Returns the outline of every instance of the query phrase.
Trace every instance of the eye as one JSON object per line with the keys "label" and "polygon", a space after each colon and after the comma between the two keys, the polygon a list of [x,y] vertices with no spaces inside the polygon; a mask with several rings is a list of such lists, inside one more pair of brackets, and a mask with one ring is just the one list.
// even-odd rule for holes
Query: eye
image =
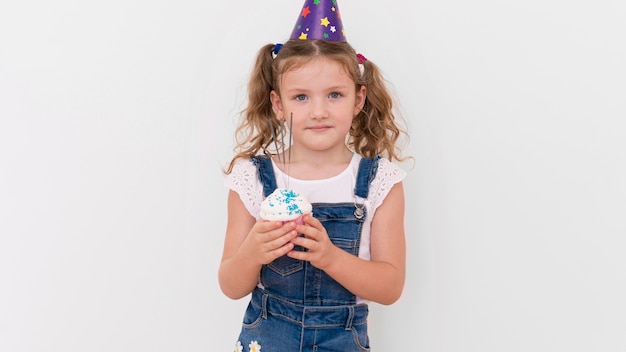
{"label": "eye", "polygon": [[339,98],[342,96],[341,93],[335,92],[329,94],[329,97],[334,99]]}
{"label": "eye", "polygon": [[306,100],[307,96],[303,94],[299,94],[301,95],[297,95],[293,98],[297,101],[302,101]]}

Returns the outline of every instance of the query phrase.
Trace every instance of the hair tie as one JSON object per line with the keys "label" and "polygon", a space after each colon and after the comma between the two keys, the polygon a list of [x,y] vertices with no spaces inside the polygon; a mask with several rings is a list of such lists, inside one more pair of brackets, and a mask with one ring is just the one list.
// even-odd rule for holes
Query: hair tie
{"label": "hair tie", "polygon": [[357,58],[359,62],[359,64],[362,64],[365,63],[367,60],[368,59],[361,54],[359,53],[357,54]]}
{"label": "hair tie", "polygon": [[273,50],[273,54],[276,55],[277,55],[281,48],[282,48],[283,44],[281,43],[276,43]]}

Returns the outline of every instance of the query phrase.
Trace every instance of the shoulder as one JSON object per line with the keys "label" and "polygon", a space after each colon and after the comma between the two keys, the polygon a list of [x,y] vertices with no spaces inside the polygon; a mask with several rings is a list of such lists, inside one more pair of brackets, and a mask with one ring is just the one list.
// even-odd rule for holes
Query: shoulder
{"label": "shoulder", "polygon": [[386,158],[381,157],[378,161],[378,166],[375,178],[371,182],[368,199],[374,208],[378,207],[383,201],[393,186],[398,183],[404,180],[406,176],[406,172],[397,165]]}
{"label": "shoulder", "polygon": [[225,185],[230,188],[236,183],[244,181],[244,182],[250,178],[255,179],[257,172],[256,167],[252,159],[239,159],[234,163],[232,170],[229,174],[225,175]]}
{"label": "shoulder", "polygon": [[257,218],[259,206],[263,196],[262,186],[258,178],[257,169],[252,159],[241,159],[236,161],[230,174],[225,175],[224,180],[224,185],[238,194],[251,215]]}
{"label": "shoulder", "polygon": [[396,180],[394,183],[398,182],[402,180],[406,177],[406,172],[402,169],[396,164],[390,161],[389,159],[381,157],[378,162],[378,168],[375,180],[376,179],[384,178],[387,179],[392,179]]}

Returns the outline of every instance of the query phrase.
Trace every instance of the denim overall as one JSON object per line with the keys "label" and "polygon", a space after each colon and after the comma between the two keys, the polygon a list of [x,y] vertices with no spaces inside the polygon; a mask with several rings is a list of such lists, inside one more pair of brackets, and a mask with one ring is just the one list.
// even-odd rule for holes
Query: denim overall
{"label": "denim overall", "polygon": [[[239,339],[244,351],[249,351],[249,344],[261,346],[261,352],[330,352],[369,351],[369,343],[367,331],[368,304],[356,304],[356,297],[323,271],[312,266],[310,262],[293,259],[285,255],[262,267],[260,274],[260,281],[264,289],[258,287],[252,292],[251,299],[245,314],[241,333]],[[358,256],[360,240],[363,223],[367,216],[364,204],[351,203],[313,203],[313,216],[322,222],[333,244],[353,255]],[[361,159],[354,194],[362,199],[367,198],[370,184],[376,174],[379,157]],[[266,197],[276,189],[276,183],[271,161],[266,155],[253,158]],[[305,250],[297,245],[296,250]]]}

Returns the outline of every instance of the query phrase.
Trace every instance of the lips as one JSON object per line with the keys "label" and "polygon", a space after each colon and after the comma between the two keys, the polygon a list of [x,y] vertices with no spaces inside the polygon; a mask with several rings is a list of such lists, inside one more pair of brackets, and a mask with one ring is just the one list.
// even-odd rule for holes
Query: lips
{"label": "lips", "polygon": [[308,129],[313,131],[316,132],[322,132],[326,131],[331,128],[331,126],[325,125],[318,125],[314,126],[308,127]]}

